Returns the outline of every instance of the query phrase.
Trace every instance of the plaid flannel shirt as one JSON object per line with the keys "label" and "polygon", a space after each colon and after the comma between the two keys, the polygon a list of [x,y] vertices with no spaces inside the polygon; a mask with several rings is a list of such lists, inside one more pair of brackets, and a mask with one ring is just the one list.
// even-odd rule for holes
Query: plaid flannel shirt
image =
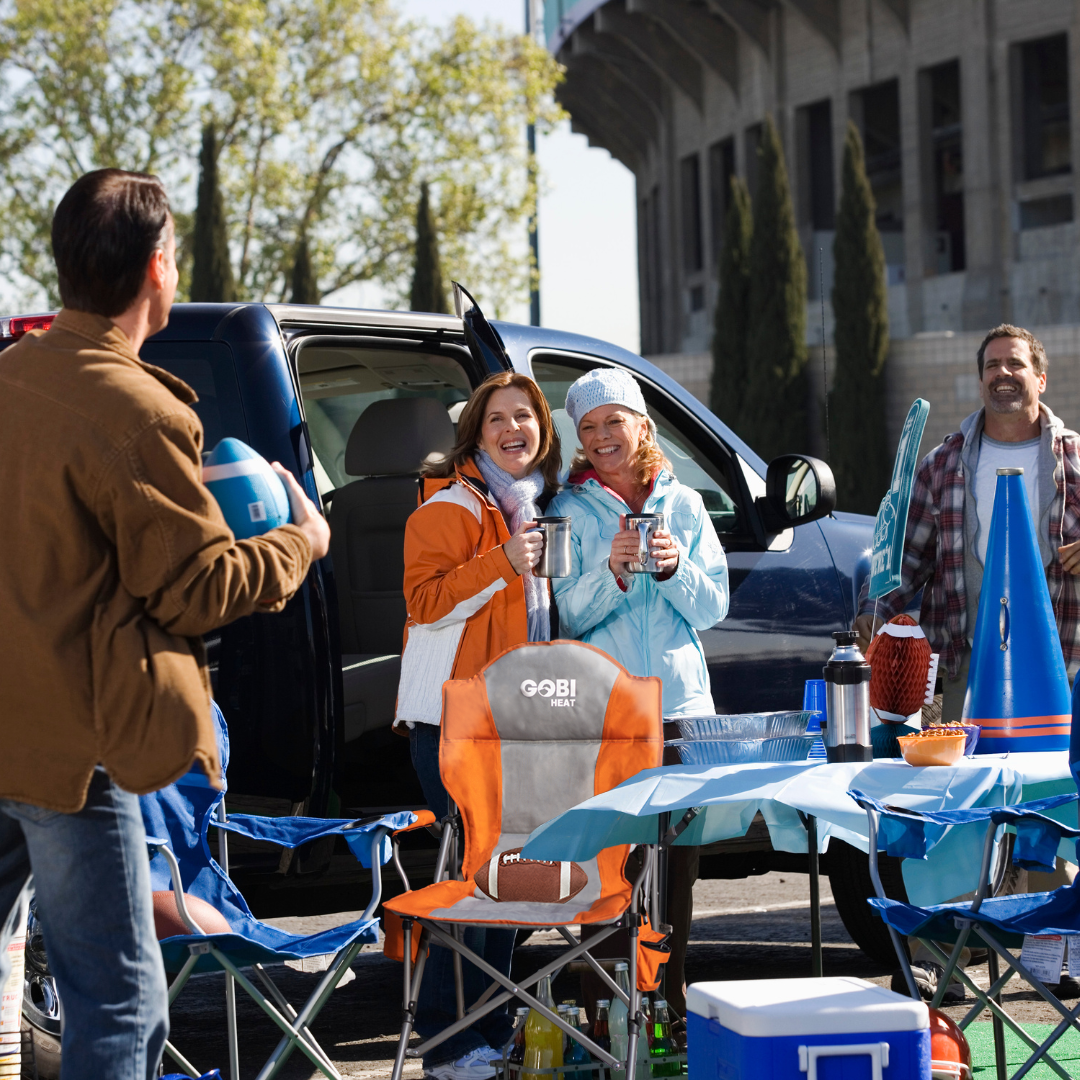
{"label": "plaid flannel shirt", "polygon": [[[878,602],[877,614],[886,620],[903,611],[923,588],[920,623],[949,678],[956,678],[967,642],[967,598],[964,574],[964,515],[965,481],[961,457],[965,436],[959,432],[950,434],[920,462],[913,487],[906,530],[901,586]],[[1057,548],[1080,539],[1080,435],[1066,428],[1045,405],[1041,406],[1043,438],[1049,437],[1056,462],[1054,477],[1056,493],[1049,517],[1049,539],[1052,557],[1045,573],[1067,668],[1072,673],[1080,663],[1080,578],[1064,571]],[[869,578],[861,588],[859,614],[873,613],[874,601],[868,600]]]}

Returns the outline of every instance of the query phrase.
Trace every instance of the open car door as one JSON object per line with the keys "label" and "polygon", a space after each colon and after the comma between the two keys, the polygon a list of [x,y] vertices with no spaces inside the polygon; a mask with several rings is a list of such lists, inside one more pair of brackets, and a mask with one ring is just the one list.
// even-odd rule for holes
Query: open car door
{"label": "open car door", "polygon": [[463,324],[466,343],[476,362],[485,370],[492,374],[512,369],[512,364],[500,335],[489,322],[470,293],[457,282],[452,282],[455,311]]}

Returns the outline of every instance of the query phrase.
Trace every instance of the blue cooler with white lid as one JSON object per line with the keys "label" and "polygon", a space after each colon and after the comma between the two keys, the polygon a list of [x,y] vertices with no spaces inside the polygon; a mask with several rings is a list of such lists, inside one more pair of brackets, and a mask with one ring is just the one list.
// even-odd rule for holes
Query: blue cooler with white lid
{"label": "blue cooler with white lid", "polygon": [[832,977],[695,983],[687,989],[688,1072],[694,1080],[931,1080],[931,1055],[928,1007],[923,1003],[854,977]]}

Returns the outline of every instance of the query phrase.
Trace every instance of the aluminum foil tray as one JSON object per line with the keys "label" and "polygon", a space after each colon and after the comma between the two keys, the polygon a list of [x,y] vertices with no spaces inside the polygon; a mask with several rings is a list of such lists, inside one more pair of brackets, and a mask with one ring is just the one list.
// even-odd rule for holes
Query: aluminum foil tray
{"label": "aluminum foil tray", "polygon": [[721,739],[671,740],[664,745],[676,747],[682,763],[698,765],[708,764],[721,765],[768,762],[781,762],[806,760],[819,736],[811,734],[785,737],[758,739],[741,739],[731,738]]}
{"label": "aluminum foil tray", "polygon": [[679,729],[682,739],[691,741],[724,739],[747,740],[800,736],[806,733],[812,712],[800,710],[759,713],[673,718]]}

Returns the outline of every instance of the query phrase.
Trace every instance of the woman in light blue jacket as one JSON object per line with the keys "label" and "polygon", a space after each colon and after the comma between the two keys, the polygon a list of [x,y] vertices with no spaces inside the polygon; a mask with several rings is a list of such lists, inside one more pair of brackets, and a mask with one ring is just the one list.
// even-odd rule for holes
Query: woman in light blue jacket
{"label": "woman in light blue jacket", "polygon": [[[572,575],[553,581],[562,635],[580,639],[605,651],[635,675],[662,677],[664,717],[714,714],[705,656],[697,632],[711,627],[726,616],[730,596],[726,558],[699,493],[679,483],[661,449],[637,381],[627,372],[615,369],[595,369],[577,380],[568,391],[565,408],[576,428],[581,448],[570,468],[570,488],[556,496],[545,513],[572,518]],[[666,999],[679,1015],[685,1013],[684,963],[693,907],[692,886],[698,875],[698,847],[673,847],[669,865],[667,919],[672,925]],[[624,528],[624,514],[664,512],[667,531],[656,531],[650,552],[662,574],[628,574],[625,564],[638,559],[639,533]],[[625,956],[630,940],[619,933],[596,947],[597,955]],[[595,977],[582,977],[587,1006],[603,989]]]}
{"label": "woman in light blue jacket", "polygon": [[[696,631],[710,628],[726,616],[729,598],[727,565],[724,553],[699,493],[679,483],[661,449],[637,381],[624,370],[597,368],[577,380],[568,391],[565,408],[576,427],[581,447],[570,468],[570,488],[557,496],[546,509],[549,515],[569,516],[572,521],[572,575],[553,581],[562,635],[586,641],[611,655],[635,675],[662,677],[664,716],[706,715],[715,713],[705,657]],[[636,561],[639,543],[637,531],[623,529],[625,513],[663,512],[668,530],[656,533],[651,552],[663,572],[658,576],[627,573],[626,563]]]}

